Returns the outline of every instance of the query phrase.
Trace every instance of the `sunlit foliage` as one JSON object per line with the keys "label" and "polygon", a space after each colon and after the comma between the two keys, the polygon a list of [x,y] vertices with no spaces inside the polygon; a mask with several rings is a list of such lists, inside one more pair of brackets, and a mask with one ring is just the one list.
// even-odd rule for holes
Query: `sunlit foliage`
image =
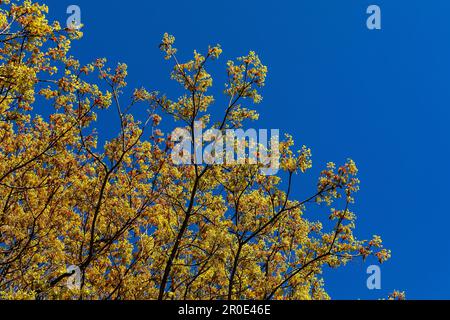
{"label": "sunlit foliage", "polygon": [[[305,146],[295,150],[293,138],[288,136],[280,143],[281,169],[279,176],[263,176],[258,165],[173,165],[170,155],[174,144],[160,126],[161,119],[175,119],[193,133],[193,123],[199,120],[220,130],[239,128],[259,117],[255,106],[262,102],[261,89],[265,84],[268,69],[254,52],[226,64],[228,82],[224,88],[215,83],[216,95],[225,94],[230,104],[223,106],[214,104],[214,115],[208,111],[214,102],[213,79],[206,69],[209,63],[216,63],[222,52],[221,46],[212,46],[203,53],[195,52],[191,61],[178,61],[175,37],[165,34],[160,46],[165,57],[173,66],[172,77],[185,92],[179,97],[168,97],[155,91],[136,89],[130,98],[126,93],[127,67],[123,63],[110,70],[104,58],[84,66],[69,54],[72,41],[81,37],[81,32],[46,21],[47,7],[31,1],[3,1],[0,8],[0,299],[328,299],[322,274],[325,267],[337,268],[354,259],[375,255],[382,263],[390,257],[379,236],[367,241],[359,241],[354,237],[355,215],[351,208],[358,188],[357,167],[351,160],[339,167],[330,162],[318,179],[317,187],[304,199],[292,199],[296,176],[306,174],[312,166],[311,150]],[[95,130],[97,118],[102,111],[116,115],[119,129],[115,137],[104,141]],[[80,288],[68,288],[66,284],[69,265],[79,266],[82,274]],[[314,222],[303,217],[307,207],[319,207],[321,213]],[[148,108],[148,117],[138,119],[131,114],[135,108]]]}

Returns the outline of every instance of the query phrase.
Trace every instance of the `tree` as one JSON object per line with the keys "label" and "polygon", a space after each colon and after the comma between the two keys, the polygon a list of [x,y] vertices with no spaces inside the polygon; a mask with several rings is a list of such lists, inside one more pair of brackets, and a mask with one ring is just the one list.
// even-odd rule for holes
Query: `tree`
{"label": "tree", "polygon": [[[159,128],[162,116],[181,122],[195,143],[194,127],[197,120],[220,131],[245,127],[246,123],[259,117],[253,106],[261,102],[260,88],[264,86],[267,70],[254,51],[227,64],[228,83],[224,93],[230,101],[223,109],[223,114],[215,123],[209,108],[214,101],[211,76],[207,71],[207,65],[221,56],[221,46],[211,46],[203,55],[195,51],[192,60],[183,63],[178,60],[174,36],[164,35],[160,48],[173,64],[172,77],[186,92],[174,101],[155,91],[136,89],[130,99],[126,98],[127,66],[121,63],[112,71],[103,58],[85,66],[69,54],[71,42],[83,36],[79,30],[61,28],[57,22],[51,24],[46,20],[47,7],[28,0],[13,2],[1,1],[0,24],[0,299],[328,299],[322,275],[325,266],[337,268],[356,258],[374,255],[383,263],[391,256],[378,235],[369,241],[359,241],[354,237],[355,215],[351,210],[358,187],[357,168],[352,160],[339,167],[330,162],[321,174],[316,188],[307,199],[291,199],[295,176],[306,173],[312,166],[311,151],[305,146],[295,153],[293,137],[287,136],[279,145],[281,172],[277,177],[261,174],[261,164],[175,165],[172,160],[174,141]],[[102,141],[94,128],[99,112],[116,113],[120,130],[113,139]],[[330,212],[329,222],[310,221],[303,216],[309,206],[318,206]],[[74,273],[66,271],[69,265],[79,267],[81,280],[79,287],[67,287],[66,282]],[[140,104],[149,109],[146,119],[134,119],[133,110]],[[44,110],[51,113],[48,117],[39,116]]]}

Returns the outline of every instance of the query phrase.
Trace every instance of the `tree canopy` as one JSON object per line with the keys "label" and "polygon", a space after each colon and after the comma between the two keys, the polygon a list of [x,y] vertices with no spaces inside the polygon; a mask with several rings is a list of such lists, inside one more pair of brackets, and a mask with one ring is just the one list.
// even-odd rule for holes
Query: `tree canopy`
{"label": "tree canopy", "polygon": [[[135,89],[131,96],[127,95],[127,67],[124,63],[110,69],[105,58],[83,65],[70,54],[71,42],[83,37],[81,31],[63,27],[47,20],[47,7],[30,0],[17,1],[0,1],[0,299],[324,299],[330,299],[324,288],[323,269],[329,267],[338,268],[355,259],[375,255],[381,264],[391,256],[379,236],[359,241],[354,234],[356,214],[351,210],[359,184],[356,165],[351,159],[340,166],[330,162],[318,178],[317,186],[306,199],[292,199],[296,176],[306,174],[312,166],[311,150],[303,145],[296,149],[293,138],[287,135],[279,144],[280,172],[275,176],[263,175],[259,164],[174,165],[171,156],[175,141],[160,126],[161,119],[173,119],[190,133],[194,142],[194,123],[198,121],[217,130],[243,128],[258,117],[256,106],[262,102],[261,89],[264,85],[268,69],[254,52],[226,64],[228,83],[224,86],[213,86],[213,76],[207,72],[208,64],[220,62],[221,46],[211,46],[203,53],[195,51],[190,61],[178,61],[174,36],[165,34],[160,45],[165,58],[172,64],[172,79],[179,83],[184,92],[180,97],[170,97],[152,89]],[[95,125],[102,112],[114,113],[120,126],[115,137],[107,140],[100,139]],[[72,275],[67,266],[76,266],[80,271],[80,286],[68,287],[66,282]],[[306,210],[314,205],[327,215],[312,221],[305,217]],[[214,105],[215,113],[208,111],[218,94],[224,94],[230,102],[225,106]],[[147,108],[147,118],[133,116],[134,108]],[[223,114],[217,119],[217,108]]]}

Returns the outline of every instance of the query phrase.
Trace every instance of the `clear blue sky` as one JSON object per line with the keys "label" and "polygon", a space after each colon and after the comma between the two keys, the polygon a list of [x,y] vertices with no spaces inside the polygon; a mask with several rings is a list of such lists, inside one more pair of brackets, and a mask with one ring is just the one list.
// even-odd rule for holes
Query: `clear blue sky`
{"label": "clear blue sky", "polygon": [[[105,55],[112,63],[125,62],[129,65],[130,86],[143,86],[172,94],[174,86],[168,79],[169,64],[164,61],[157,47],[163,32],[173,33],[184,58],[195,49],[204,49],[210,44],[220,43],[225,51],[215,70],[223,70],[226,60],[256,50],[270,71],[261,112],[260,127],[275,128],[293,134],[299,144],[306,144],[313,149],[315,165],[310,177],[296,179],[296,196],[301,199],[314,185],[314,179],[327,161],[344,162],[349,156],[359,164],[362,189],[353,208],[358,214],[358,237],[369,237],[374,233],[381,235],[394,257],[382,267],[382,291],[369,291],[366,287],[366,264],[355,262],[344,268],[326,273],[326,288],[334,299],[359,298],[363,299],[382,298],[395,289],[406,290],[409,299],[450,299],[450,242],[449,237],[450,211],[448,207],[450,176],[448,165],[450,153],[450,20],[450,0],[420,0],[365,0],[219,1],[168,1],[44,0],[49,5],[51,18],[66,21],[66,7],[72,3],[81,6],[85,37],[74,46],[73,53],[85,63]],[[377,3],[382,9],[382,31],[369,31],[366,27],[366,7]],[[110,126],[103,124],[100,130],[112,130]]]}

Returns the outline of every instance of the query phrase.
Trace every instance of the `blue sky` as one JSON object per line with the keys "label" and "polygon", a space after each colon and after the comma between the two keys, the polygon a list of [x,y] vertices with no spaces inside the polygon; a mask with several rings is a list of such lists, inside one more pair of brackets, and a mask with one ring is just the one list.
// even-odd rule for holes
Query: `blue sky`
{"label": "blue sky", "polygon": [[[358,214],[358,236],[362,238],[377,234],[382,235],[386,246],[392,250],[393,258],[382,267],[382,291],[369,291],[366,286],[366,269],[369,264],[357,261],[342,269],[326,272],[326,288],[334,299],[360,298],[365,299],[382,298],[395,289],[405,290],[409,299],[450,299],[450,241],[448,235],[450,220],[448,205],[450,172],[447,167],[450,154],[450,116],[450,2],[446,0],[421,1],[417,0],[367,0],[225,1],[168,1],[44,0],[50,6],[50,16],[63,22],[67,19],[66,8],[73,3],[81,7],[85,37],[75,44],[72,53],[86,63],[98,57],[108,57],[111,63],[124,62],[129,65],[129,84],[175,94],[174,84],[169,81],[170,64],[165,62],[157,47],[163,33],[168,32],[176,36],[181,57],[188,58],[194,49],[206,49],[209,44],[221,43],[225,53],[212,70],[218,75],[217,92],[221,92],[221,74],[227,60],[255,50],[270,69],[261,110],[260,128],[278,128],[295,136],[297,144],[305,144],[312,148],[315,164],[310,176],[296,178],[295,197],[302,198],[314,185],[314,179],[328,161],[342,163],[351,156],[360,167],[361,191],[353,208]],[[372,4],[380,5],[382,12],[382,31],[369,31],[366,27],[366,8]],[[113,127],[103,124],[99,131],[112,131]]]}

